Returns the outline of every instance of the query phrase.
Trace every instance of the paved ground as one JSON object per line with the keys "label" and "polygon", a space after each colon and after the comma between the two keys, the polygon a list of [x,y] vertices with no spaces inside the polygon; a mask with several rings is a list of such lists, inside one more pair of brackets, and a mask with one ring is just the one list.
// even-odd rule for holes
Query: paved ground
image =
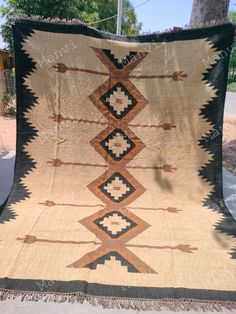
{"label": "paved ground", "polygon": [[227,206],[231,213],[234,217],[236,220],[236,177],[230,173],[230,172],[225,169],[223,169],[223,178],[224,198]]}
{"label": "paved ground", "polygon": [[0,116],[0,150],[8,151],[15,150],[16,132],[16,123],[15,118],[9,118]]}
{"label": "paved ground", "polygon": [[232,92],[227,92],[226,97],[225,111],[228,113],[236,115],[236,93]]}
{"label": "paved ground", "polygon": [[5,201],[9,193],[13,180],[14,168],[15,156],[15,152],[13,151],[8,152],[6,151],[0,151],[0,206]]}
{"label": "paved ground", "polygon": [[[151,314],[159,313],[162,314],[172,314],[177,313],[172,311],[150,312],[140,312],[132,310],[111,310],[109,309],[105,310],[101,307],[93,307],[86,303],[82,305],[66,303],[58,304],[38,302],[37,303],[31,302],[24,302],[13,300],[15,301],[2,302],[3,305],[0,305],[0,313],[3,314],[49,314],[47,313],[54,314],[113,314],[138,314],[136,313]],[[199,312],[187,311],[189,312],[177,312],[180,314],[187,314],[185,313],[194,314],[199,314]],[[217,312],[220,314],[224,314],[228,313],[235,314],[235,311],[229,311],[225,310],[224,312]],[[213,313],[208,311],[203,314],[211,314]]]}
{"label": "paved ground", "polygon": [[[128,311],[124,310],[119,311],[117,310],[104,310],[100,307],[93,307],[86,303],[82,305],[78,304],[62,303],[55,304],[53,303],[45,303],[41,301],[37,302],[22,302],[18,300],[7,300],[0,303],[0,314],[46,314],[44,313],[57,314],[59,313],[64,314],[83,314],[88,313],[95,314],[120,314],[122,313],[133,314],[138,312],[132,310]],[[0,205],[4,201],[8,194],[12,184],[15,153],[15,123],[14,119],[4,119],[0,116]],[[224,196],[228,207],[236,219],[236,177],[226,170],[223,171],[224,178]],[[236,93],[227,93],[226,108],[226,112],[232,114],[236,114]],[[162,313],[170,314],[175,313],[168,311],[162,311]],[[236,314],[236,310],[229,313],[233,313]],[[143,312],[149,314],[155,312]],[[197,313],[191,311],[190,314]],[[229,312],[225,311],[221,314]],[[211,312],[203,312],[207,314]],[[178,313],[184,313],[183,311]]]}

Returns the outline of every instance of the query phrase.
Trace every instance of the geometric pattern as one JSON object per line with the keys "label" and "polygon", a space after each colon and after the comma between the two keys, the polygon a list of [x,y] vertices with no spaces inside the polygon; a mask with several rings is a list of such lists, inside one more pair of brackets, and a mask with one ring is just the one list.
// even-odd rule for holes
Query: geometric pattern
{"label": "geometric pattern", "polygon": [[136,56],[137,54],[137,52],[132,52],[132,51],[122,59],[121,60],[116,58],[115,57],[111,52],[111,51],[107,49],[103,49],[104,54],[107,56],[114,65],[116,68],[121,69],[132,60],[132,58]]}
{"label": "geometric pattern", "polygon": [[94,104],[102,113],[106,117],[108,121],[113,121],[117,122],[122,120],[122,124],[127,123],[131,120],[147,105],[147,101],[130,80],[127,79],[121,83],[117,77],[113,77],[115,78],[110,78],[106,81],[93,92],[89,97]]}
{"label": "geometric pattern", "polygon": [[116,171],[112,168],[110,168],[98,178],[89,184],[88,187],[98,198],[108,205],[112,205],[113,207],[117,207],[127,205],[134,201],[138,197],[145,192],[145,188],[126,170],[124,169]]}
{"label": "geometric pattern", "polygon": [[116,128],[102,141],[100,143],[101,145],[111,157],[117,161],[121,160],[121,159],[129,153],[135,146],[134,142],[129,138],[125,132],[120,129]]}
{"label": "geometric pattern", "polygon": [[101,99],[101,100],[108,109],[110,113],[111,113],[118,119],[122,119],[129,111],[133,109],[133,108],[137,103],[137,101],[132,95],[125,87],[122,83],[117,83],[99,98]]}
{"label": "geometric pattern", "polygon": [[87,186],[93,194],[107,205],[105,209],[81,220],[81,223],[103,241],[101,247],[96,250],[85,255],[81,259],[67,267],[88,267],[92,269],[96,269],[96,265],[100,263],[104,264],[107,259],[115,258],[121,262],[121,266],[126,264],[128,271],[157,273],[125,247],[125,243],[131,238],[144,231],[149,225],[141,219],[127,210],[123,211],[123,206],[131,203],[145,192],[145,188],[125,169],[126,164],[132,160],[145,146],[142,142],[127,126],[128,122],[132,119],[147,105],[147,101],[131,82],[127,76],[148,53],[143,53],[139,58],[135,58],[136,53],[132,52],[122,60],[117,59],[106,49],[92,48],[100,60],[109,70],[111,77],[96,89],[89,97],[93,103],[103,114],[107,118],[109,126],[89,142],[102,157],[103,157],[110,167],[106,172],[92,182]]}
{"label": "geometric pattern", "polygon": [[86,254],[80,259],[67,266],[67,268],[85,268],[96,269],[98,264],[102,264],[104,265],[107,260],[115,259],[120,261],[122,266],[126,266],[128,272],[149,273],[158,273],[152,269],[141,260],[133,253],[125,247],[125,246],[121,241],[113,240],[113,242],[105,243],[94,251],[90,252]]}
{"label": "geometric pattern", "polygon": [[129,181],[119,173],[117,172],[116,172],[103,183],[99,186],[99,189],[109,198],[114,202],[119,203],[135,192],[135,189]]}
{"label": "geometric pattern", "polygon": [[84,266],[85,268],[96,269],[98,264],[100,264],[104,265],[106,260],[107,261],[114,259],[120,261],[122,266],[126,266],[128,270],[128,272],[135,272],[135,273],[139,272],[131,263],[118,253],[114,251],[112,251],[98,258],[94,261]]}
{"label": "geometric pattern", "polygon": [[137,225],[136,224],[126,216],[125,216],[121,213],[117,211],[113,211],[109,213],[107,213],[102,217],[94,221],[95,224],[113,238],[117,238],[121,235],[127,232],[132,228],[133,228]]}
{"label": "geometric pattern", "polygon": [[[135,237],[146,230],[150,225],[129,211],[126,206],[131,203],[143,194],[147,190],[126,170],[126,166],[144,147],[144,143],[128,127],[128,123],[132,119],[147,105],[147,101],[129,79],[129,74],[142,60],[148,53],[144,53],[135,59],[137,53],[132,52],[122,60],[117,59],[107,50],[96,48],[92,48],[98,57],[109,70],[110,78],[97,88],[89,97],[92,102],[102,113],[108,121],[108,126],[91,140],[90,143],[94,148],[105,160],[110,168],[99,177],[87,185],[88,189],[107,206],[103,209],[81,220],[80,223],[88,229],[102,241],[101,246],[95,250],[84,255],[84,256],[67,267],[96,269],[98,264],[103,264],[111,259],[119,261],[121,265],[126,267],[129,272],[154,273],[157,272],[148,266],[127,248],[126,242]],[[63,73],[68,70],[79,70],[76,68],[68,68],[64,64],[60,64],[60,71]],[[56,159],[58,167],[64,163]]]}
{"label": "geometric pattern", "polygon": [[126,209],[122,208],[118,208],[114,209],[108,206],[108,207],[80,220],[80,223],[90,230],[93,233],[102,241],[115,241],[117,244],[117,239],[126,242],[140,233],[147,229],[149,225],[137,216]]}
{"label": "geometric pattern", "polygon": [[[163,234],[163,230],[154,230],[155,228],[152,227],[152,230],[143,228],[145,221],[141,220],[151,216],[149,213],[153,213],[153,217],[157,217],[152,210],[161,208],[140,208],[138,206],[149,205],[150,207],[159,207],[153,204],[143,204],[143,201],[134,203],[127,206],[119,203],[112,202],[110,199],[110,204],[100,204],[101,202],[94,202],[98,207],[89,206],[83,210],[79,209],[80,214],[83,211],[84,219],[80,218],[81,228],[88,228],[87,234],[90,232],[90,237],[81,238],[80,236],[77,240],[73,237],[73,239],[70,239],[70,235],[66,235],[66,238],[62,235],[58,242],[55,241],[55,236],[50,243],[70,243],[70,246],[75,245],[75,252],[85,252],[86,253],[80,254],[79,258],[83,257],[83,260],[71,264],[73,262],[71,259],[69,263],[69,257],[68,256],[56,265],[54,260],[56,255],[53,249],[50,252],[47,239],[32,237],[28,239],[28,243],[38,243],[46,246],[46,253],[52,254],[53,259],[51,261],[53,266],[54,274],[58,266],[59,272],[56,273],[59,275],[55,277],[55,275],[52,276],[56,280],[64,279],[65,281],[57,281],[58,284],[50,289],[53,300],[59,300],[58,291],[60,295],[62,292],[73,292],[69,295],[62,296],[67,299],[78,300],[81,301],[83,297],[85,299],[91,300],[91,303],[98,303],[104,305],[104,307],[109,307],[117,306],[117,307],[131,307],[136,309],[150,309],[161,307],[162,304],[166,304],[168,308],[170,302],[170,307],[175,308],[178,307],[189,309],[195,307],[199,309],[220,309],[223,303],[226,303],[226,307],[231,308],[231,301],[235,301],[235,291],[232,291],[232,288],[235,287],[234,282],[230,281],[228,285],[224,284],[226,288],[220,287],[221,275],[217,280],[217,274],[214,275],[213,287],[217,289],[217,285],[219,281],[219,291],[211,289],[210,281],[205,280],[201,280],[201,276],[204,277],[206,263],[199,266],[203,266],[198,269],[195,268],[195,271],[198,272],[198,276],[194,276],[198,278],[198,280],[191,280],[192,278],[188,279],[187,274],[189,274],[188,263],[191,270],[193,264],[189,262],[193,261],[194,264],[194,256],[187,253],[185,256],[180,256],[181,253],[177,252],[177,256],[175,256],[175,250],[179,245],[177,246],[176,240],[183,244],[183,240],[187,240],[184,235],[180,237],[172,237],[171,243],[168,243],[168,239],[164,237],[167,241],[163,241],[163,236],[156,239],[150,238],[150,243],[142,242],[139,234],[147,235],[143,239],[148,239],[149,232],[150,231],[150,235],[154,233],[156,236]],[[109,87],[100,94],[100,97],[105,94],[111,88],[120,83],[129,91],[130,95],[137,101],[137,104],[119,119],[109,112],[110,109],[99,99],[99,103],[92,102],[96,108],[99,106],[112,129],[110,131],[99,143],[101,143],[115,129],[119,129],[124,132],[130,140],[137,146],[130,135],[127,132],[127,122],[132,120],[140,111],[137,111],[143,104],[138,98],[126,79],[126,73],[129,72],[134,59],[143,53],[143,50],[138,51],[138,56],[131,53],[122,60],[122,57],[115,58],[108,49],[100,49],[100,53],[98,49],[94,49],[95,53],[99,56],[100,60],[103,58],[101,66],[105,65],[109,69],[106,73],[110,75],[109,81],[102,88]],[[18,26],[15,26],[15,35],[16,35],[16,56],[18,65],[19,65],[18,70],[19,83],[17,87],[19,89],[20,88],[22,93],[22,96],[19,103],[20,127],[24,127],[25,132],[20,132],[20,137],[18,138],[18,153],[20,156],[25,146],[32,139],[32,132],[28,132],[35,127],[33,122],[40,122],[38,117],[37,121],[33,119],[32,122],[27,114],[24,113],[33,108],[37,109],[37,99],[33,97],[33,92],[23,83],[24,77],[36,69],[34,60],[29,58],[30,55],[32,58],[36,50],[33,52],[27,51],[28,49],[24,49],[23,38],[27,38],[28,24],[23,21],[25,23],[18,32]],[[228,57],[220,60],[221,61],[216,63],[216,66],[212,66],[207,74],[200,73],[201,69],[198,70],[199,77],[195,76],[197,73],[189,72],[194,80],[191,80],[192,83],[195,79],[200,81],[200,74],[202,74],[203,85],[211,84],[216,91],[216,97],[206,104],[204,109],[201,109],[202,118],[209,122],[209,127],[217,127],[217,123],[221,120],[220,116],[222,116],[223,107],[222,105],[224,100],[224,82],[223,81],[227,74],[227,67]],[[175,52],[173,58],[175,59],[168,63],[173,64],[173,66],[179,68],[177,63],[173,61],[179,60],[184,64],[185,60],[182,60],[184,58],[184,51],[182,49],[183,55],[178,55],[178,49],[175,50],[174,42],[172,43],[172,37],[174,41],[177,41],[177,45],[179,44],[182,45],[182,39],[185,41],[188,39],[189,31],[185,31],[183,33],[167,34],[162,37],[162,35],[157,36],[140,37],[138,39],[125,39],[126,40],[132,41],[131,46],[133,50],[143,49],[141,48],[141,42],[145,44],[145,52],[147,47],[151,49],[145,42],[147,37],[148,42],[153,41],[151,45],[155,46],[158,55],[160,55],[160,51],[162,61],[167,62],[163,57],[170,55],[173,46],[173,50]],[[221,150],[220,136],[215,142],[215,139],[212,142],[214,142],[213,144],[207,143],[204,143],[204,147],[199,147],[199,152],[203,153],[202,148],[209,152],[209,155],[212,155],[212,160],[201,170],[200,175],[203,176],[206,181],[206,190],[208,190],[208,181],[212,186],[212,195],[203,194],[207,197],[206,202],[211,198],[215,206],[218,195],[220,200],[223,197],[220,195],[219,187],[221,185],[221,178],[215,175],[219,166],[221,166],[221,156],[220,157],[219,150]],[[35,292],[37,287],[35,286],[34,292],[22,292],[27,290],[35,284],[35,280],[19,279],[22,278],[29,278],[29,277],[40,279],[40,272],[38,277],[34,270],[39,270],[35,267],[30,274],[25,274],[25,276],[21,276],[19,272],[22,274],[22,268],[24,263],[18,264],[18,267],[12,267],[10,273],[15,274],[14,279],[6,277],[1,279],[2,287],[11,289],[16,288],[22,291],[16,291],[8,292],[6,291],[2,291],[2,299],[18,294],[24,294],[30,295],[30,298],[35,299],[35,293],[41,298],[40,293]],[[213,220],[217,222],[211,228],[212,234],[206,240],[209,238],[220,233],[219,232],[225,233],[224,239],[226,239],[225,245],[221,241],[221,236],[216,239],[219,240],[213,248],[213,255],[220,258],[215,259],[215,265],[219,268],[223,265],[220,262],[221,251],[226,254],[222,255],[222,257],[225,258],[225,263],[227,263],[227,253],[230,253],[228,249],[230,243],[226,242],[229,237],[226,235],[236,230],[231,224],[230,215],[228,214],[227,208],[219,209],[219,220],[212,215],[211,223]],[[60,272],[61,266],[67,260],[67,264],[71,264],[69,267],[85,267],[91,269],[101,269],[100,264],[119,266],[119,264],[123,266],[122,272],[127,269],[127,271],[132,273],[134,271],[142,273],[140,277],[139,274],[134,276],[128,274],[127,278],[120,278],[119,282],[115,282],[115,285],[113,286],[114,281],[112,271],[110,276],[104,281],[109,282],[108,285],[102,284],[102,278],[99,277],[100,274],[94,274],[95,271],[78,271],[78,269],[67,269],[66,272]],[[131,168],[125,168],[129,161],[132,160],[132,154],[134,152],[135,147],[131,149],[129,147],[121,154],[117,147],[118,152],[115,152],[109,147],[109,150],[107,150],[100,144],[101,151],[107,154],[107,160],[100,154],[104,160],[102,165],[105,164],[113,171],[113,173],[117,172],[127,179],[130,184],[134,187],[134,184],[128,180],[127,176],[125,176],[123,172],[120,171]],[[225,51],[229,46],[226,42],[229,42],[230,38],[228,40],[225,35],[222,35],[227,27],[222,28],[212,28],[212,30],[190,31],[190,37],[201,38],[210,48],[214,45],[216,51]],[[142,258],[144,262],[153,267],[156,271],[158,271],[157,261],[163,263],[163,255],[155,252],[151,242],[154,241],[157,247],[164,243],[164,247],[159,249],[167,249],[169,253],[168,254],[171,257],[172,261],[167,261],[167,264],[170,262],[170,268],[168,269],[162,264],[161,267],[166,268],[166,271],[160,276],[143,276],[143,273],[151,273],[151,270],[138,259],[139,257]],[[78,204],[74,204],[75,199],[70,197],[71,196],[69,192],[68,198],[61,200],[57,188],[54,189],[58,198],[53,199],[54,192],[49,196],[49,200],[54,200],[55,204],[63,205],[60,208],[56,206],[45,209],[45,213],[50,211],[50,215],[55,216],[54,213],[64,212],[63,208],[67,208],[64,203],[70,202],[72,206],[78,206],[83,208],[83,205],[80,204],[86,204],[86,199],[85,202],[78,202]],[[73,80],[80,76],[73,72],[72,75],[72,81],[70,75],[65,74],[65,75],[57,74],[55,77],[59,83],[62,82],[63,85],[60,87],[60,83],[58,92],[61,94],[59,96],[66,92],[68,83],[68,87]],[[37,29],[48,30],[52,28],[55,33],[58,28],[62,32],[64,37],[64,32],[74,33],[74,28],[76,32],[81,33],[83,29],[83,26],[78,29],[73,26],[66,26],[65,29],[61,27],[61,25],[54,25],[52,26],[41,25],[37,21]],[[30,183],[32,187],[33,180],[30,179],[34,178],[34,175],[29,176],[29,187],[26,185],[25,191],[24,188],[19,190],[18,187],[15,190],[16,194],[13,201],[19,201],[23,197],[29,197],[30,192]],[[172,82],[172,80],[170,79],[169,91],[174,90],[178,93],[174,97],[184,96],[187,85],[180,86],[178,82]],[[103,43],[100,44],[104,47],[104,43],[106,45],[106,40],[109,45],[113,46],[112,37],[110,35],[96,33],[95,31],[85,28],[85,33],[98,36],[103,38]],[[28,154],[33,158],[30,159],[34,162],[34,146],[24,150],[25,152],[24,156],[21,156],[22,161],[29,161]],[[50,270],[42,268],[42,274],[44,279],[52,279],[50,275]],[[22,178],[22,171],[24,172],[25,169],[20,169],[20,177],[19,180],[17,172],[16,183],[19,187],[18,181],[20,182],[27,182],[23,175],[23,181],[20,178]],[[156,176],[153,178],[160,182],[161,185],[165,181],[159,172],[155,172]],[[204,256],[200,253],[204,253],[206,241],[204,241],[202,249],[201,248],[197,256],[196,265],[198,261],[198,256],[200,259]],[[113,141],[109,145],[112,147],[123,140],[115,135]],[[141,70],[136,72],[136,76],[142,76],[146,69],[143,61],[143,67],[136,70]],[[175,227],[178,226],[178,222],[171,218],[173,223],[174,231],[179,236],[178,231],[184,232]],[[89,44],[96,44],[100,46],[99,40],[93,38],[89,38]],[[155,94],[157,97],[162,91],[162,87],[168,88],[167,84],[160,84],[161,86],[158,87],[158,93]],[[33,250],[40,245],[36,244],[28,249],[28,258]],[[32,78],[31,85],[32,90],[37,90],[37,94],[40,97],[41,94],[39,89],[38,90],[32,87],[35,87],[33,83],[34,78]],[[215,155],[215,151],[211,150],[214,143],[216,143],[218,150]],[[29,170],[31,166],[31,163],[24,162],[26,170]],[[119,41],[117,44],[122,51],[125,44]],[[35,254],[36,265],[31,258],[31,264],[37,266],[37,261],[40,261]],[[55,168],[51,170],[53,172],[55,170],[57,172],[65,170],[60,168]],[[92,170],[93,179],[86,183],[89,183],[97,178]],[[22,247],[25,252],[27,249],[24,244],[16,247]],[[151,62],[150,63],[148,68],[155,74],[154,71],[156,69],[150,67]],[[206,94],[210,94],[209,88],[205,86]],[[209,257],[211,257],[211,246],[208,245],[207,248],[209,248]],[[158,46],[164,47],[163,55]],[[33,47],[29,40],[29,45],[26,40],[27,47]],[[101,175],[104,171],[103,168],[98,168]],[[165,218],[168,219],[164,211],[162,215],[165,221]],[[205,232],[207,225],[203,227],[202,233],[207,233]],[[233,269],[233,261],[230,261],[229,267],[231,269],[231,265]],[[23,260],[25,254],[22,254],[18,257]],[[191,51],[191,41],[189,40],[188,46]],[[157,81],[152,80],[154,85],[159,85]],[[145,180],[139,181],[146,187]],[[139,79],[140,86],[142,85],[143,78]],[[20,235],[23,236],[24,229],[20,230]],[[103,212],[95,208],[105,208]],[[36,81],[41,82],[39,77],[35,77]],[[135,133],[137,129],[130,124]],[[99,153],[94,146],[90,148],[96,149],[96,153],[93,154],[99,154]],[[126,199],[127,201],[135,192],[128,196]],[[79,65],[85,65],[82,59]],[[143,135],[140,131],[140,139],[143,139]],[[71,182],[70,180],[64,182],[66,188],[66,184]],[[106,128],[106,122],[98,125],[105,125],[104,130]],[[59,150],[63,150],[64,147],[60,145]],[[73,212],[76,212],[76,207],[71,209]],[[200,240],[199,237],[196,237],[197,243],[202,241],[197,241]],[[137,300],[137,297],[143,296],[141,300]],[[200,102],[195,104],[194,107],[198,105],[200,108]],[[148,93],[152,93],[149,85]],[[70,117],[70,119],[77,118],[72,115]],[[160,207],[165,207],[164,204],[159,204]],[[168,42],[171,42],[171,48],[169,49],[169,45]],[[136,286],[133,289],[128,289],[134,285]],[[217,41],[220,39],[219,47],[218,47]],[[101,83],[94,87],[94,91]],[[101,67],[92,67],[94,70]],[[201,95],[201,100],[204,99],[204,95]],[[119,236],[113,237],[116,232]],[[146,256],[146,250],[148,251],[149,256]],[[94,294],[91,297],[85,294]],[[91,71],[91,64],[90,64],[90,71],[92,73],[96,71]],[[100,81],[96,75],[95,80]],[[100,241],[95,240],[98,238],[103,239]],[[158,284],[158,277],[160,278],[160,284]],[[164,280],[166,284],[163,285],[161,283]],[[195,282],[196,284],[191,284],[189,281]],[[213,38],[215,42],[213,43],[210,41]],[[136,80],[135,79],[131,81],[135,84]],[[178,267],[181,262],[183,267]],[[135,123],[141,123],[141,119]],[[93,195],[93,201],[97,196]],[[58,235],[59,229],[55,230]],[[139,246],[139,249],[134,248],[135,246]],[[161,110],[166,108],[165,104]],[[26,208],[30,202],[27,201]],[[117,229],[112,229],[112,226],[116,227]],[[37,228],[40,235],[40,228]],[[203,36],[207,36],[207,39],[203,38]],[[36,38],[38,43],[40,38]],[[194,47],[198,43],[195,41]],[[167,67],[164,66],[165,69],[169,67],[166,63]],[[36,115],[32,114],[32,119]],[[12,197],[10,198],[10,203],[12,202]],[[187,213],[183,213],[183,218]],[[218,230],[214,232],[214,227]],[[109,270],[119,270],[115,268]],[[7,273],[7,270],[5,275],[12,275]],[[126,297],[136,299],[126,299]],[[159,44],[155,43],[156,41],[160,42]],[[207,50],[205,50],[207,59]],[[207,68],[207,65],[201,67]],[[146,126],[144,120],[143,126]],[[115,157],[121,160],[115,160]],[[84,169],[93,169],[93,168],[84,168]],[[142,214],[141,219],[138,216]],[[62,250],[59,253],[67,251]],[[200,163],[204,160],[201,158]],[[77,245],[83,246],[78,248]],[[38,167],[40,171],[40,163]],[[18,214],[22,213],[18,210]],[[91,221],[89,225],[89,217]],[[57,112],[60,115],[60,110]],[[93,137],[97,136],[98,132]],[[116,140],[115,144],[113,143],[114,140]],[[203,141],[198,145],[203,144]],[[66,158],[65,161],[70,161]],[[147,209],[148,212],[142,209]],[[153,253],[153,258],[150,253]],[[43,258],[43,255],[38,256]],[[169,118],[171,114],[167,115]],[[28,117],[26,120],[24,116]],[[70,172],[72,170],[68,167]],[[143,247],[150,247],[147,249]],[[78,275],[77,278],[73,277]],[[230,291],[227,290],[228,286]],[[49,32],[47,36],[49,38]],[[199,46],[199,52],[201,47]],[[149,61],[151,61],[152,55]],[[107,60],[110,59],[110,63]],[[157,71],[160,67],[157,67]],[[44,77],[46,82],[46,76]],[[38,109],[40,111],[40,105]],[[200,115],[200,109],[198,110]],[[196,143],[197,143],[197,137],[196,137]],[[143,140],[146,145],[146,141]],[[171,181],[169,182],[171,187]],[[171,189],[169,189],[171,195]],[[24,207],[22,202],[22,208]],[[97,216],[95,217],[95,211]],[[87,225],[85,219],[87,219]],[[132,222],[132,226],[129,223]],[[166,230],[168,236],[168,230]],[[217,245],[217,251],[215,249]],[[154,254],[155,254],[155,260],[154,260]],[[124,284],[124,290],[122,286]],[[172,300],[168,298],[172,297]],[[208,256],[205,257],[207,260]],[[140,42],[137,44],[135,42]],[[210,67],[210,62],[208,68]],[[178,92],[180,91],[181,95]],[[188,65],[186,67],[188,69]]]}
{"label": "geometric pattern", "polygon": [[120,164],[125,165],[135,157],[144,147],[144,145],[140,139],[127,127],[118,127],[116,128],[112,126],[108,126],[108,127],[90,141],[90,143],[101,156],[110,164],[116,164],[116,165]]}

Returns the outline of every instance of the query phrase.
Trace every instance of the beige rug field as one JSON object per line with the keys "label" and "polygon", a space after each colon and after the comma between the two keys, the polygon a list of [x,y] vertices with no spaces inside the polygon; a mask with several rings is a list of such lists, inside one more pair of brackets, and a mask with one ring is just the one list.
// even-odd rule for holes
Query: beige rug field
{"label": "beige rug field", "polygon": [[[236,176],[236,115],[226,113],[224,121],[223,138],[223,153],[224,167],[228,169],[232,173]],[[4,117],[0,116],[0,150],[3,151],[7,150],[8,151],[15,151],[15,143],[16,123],[14,118]],[[221,130],[219,130],[220,135]]]}

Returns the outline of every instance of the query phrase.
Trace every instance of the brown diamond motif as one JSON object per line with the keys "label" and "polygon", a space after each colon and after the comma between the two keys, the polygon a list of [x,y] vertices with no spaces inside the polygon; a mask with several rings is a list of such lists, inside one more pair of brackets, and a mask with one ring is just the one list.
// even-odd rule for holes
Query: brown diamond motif
{"label": "brown diamond motif", "polygon": [[102,175],[97,179],[88,185],[88,188],[99,198],[106,204],[116,206],[116,207],[128,204],[132,202],[137,198],[143,193],[145,192],[145,188],[126,170],[122,169],[121,171],[114,171],[113,169],[109,169]]}
{"label": "brown diamond motif", "polygon": [[147,229],[150,225],[132,213],[124,209],[117,209],[113,210],[108,207],[105,209],[95,213],[92,215],[81,220],[80,223],[81,223],[98,237],[99,239],[104,240],[116,241],[118,240],[127,241],[136,236],[140,233]]}
{"label": "brown diamond motif", "polygon": [[107,128],[94,138],[90,143],[93,145],[97,152],[101,154],[103,158],[111,164],[126,164],[130,161],[144,148],[144,144],[142,142],[131,130],[126,127],[120,128],[115,128],[110,126]]}
{"label": "brown diamond motif", "polygon": [[132,81],[125,80],[121,82],[116,79],[110,78],[104,83],[95,90],[89,97],[97,108],[103,113],[108,120],[113,119],[116,121],[128,122],[139,112],[147,105],[147,101],[138,90],[131,82]]}

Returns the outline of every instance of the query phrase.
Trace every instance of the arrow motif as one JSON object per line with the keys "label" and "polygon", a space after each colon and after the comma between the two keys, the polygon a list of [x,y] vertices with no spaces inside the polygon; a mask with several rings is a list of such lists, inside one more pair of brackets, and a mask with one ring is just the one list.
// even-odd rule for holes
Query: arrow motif
{"label": "arrow motif", "polygon": [[[119,71],[113,73],[113,74],[105,72],[101,72],[87,69],[83,69],[75,67],[69,67],[62,63],[58,63],[51,68],[57,69],[55,70],[60,73],[65,73],[68,71],[74,71],[83,72],[87,73],[101,75],[116,78],[120,78],[122,75]],[[126,78],[143,79],[156,79],[154,78],[160,79],[171,78],[175,81],[183,81],[183,79],[187,77],[187,74],[182,71],[176,71],[171,74],[163,75],[128,75],[130,74],[125,75]]]}

